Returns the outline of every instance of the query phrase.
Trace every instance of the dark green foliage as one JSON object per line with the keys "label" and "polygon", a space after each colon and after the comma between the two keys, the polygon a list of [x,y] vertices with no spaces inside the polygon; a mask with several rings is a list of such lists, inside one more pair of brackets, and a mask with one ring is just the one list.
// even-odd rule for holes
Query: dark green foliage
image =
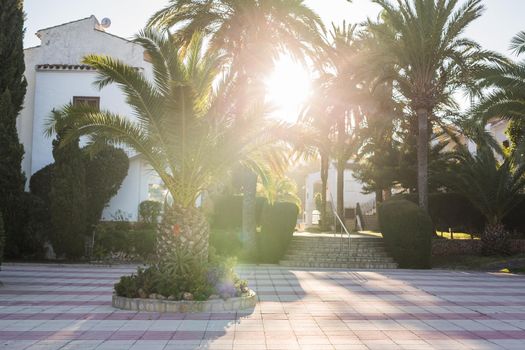
{"label": "dark green foliage", "polygon": [[5,239],[5,233],[3,221],[2,216],[0,211],[0,264],[3,260],[4,251]]}
{"label": "dark green foliage", "polygon": [[145,269],[139,267],[136,273],[130,276],[123,276],[115,286],[116,295],[132,298],[146,298],[152,294],[159,294],[165,297],[170,297],[176,300],[181,300],[185,292],[190,292],[195,300],[206,300],[213,294],[226,298],[238,296],[248,291],[246,281],[240,279],[233,270],[234,260],[217,257],[212,255],[209,262],[203,264],[186,251],[173,252],[169,260],[164,264],[151,266]]}
{"label": "dark green foliage", "polygon": [[[216,199],[214,207],[214,213],[211,224],[212,228],[225,229],[236,229],[241,227],[242,223],[243,196],[222,196]],[[257,197],[256,202],[256,222],[258,227],[260,225],[263,208],[267,202],[266,198]]]}
{"label": "dark green foliage", "polygon": [[518,145],[525,142],[525,118],[515,118],[517,119],[512,119],[509,123],[506,133],[508,136],[511,143],[510,147],[514,148]]}
{"label": "dark green foliage", "polygon": [[[78,148],[78,141],[58,149],[59,138],[54,143],[54,149],[55,163],[48,165],[31,176],[30,185],[31,193],[41,198],[49,209],[52,225],[59,225],[68,218],[63,216],[62,206],[69,207],[71,202],[81,206],[76,208],[65,208],[70,213],[81,220],[76,223],[68,223],[65,228],[52,231],[58,233],[50,237],[57,253],[74,257],[78,257],[83,254],[84,236],[89,236],[100,219],[103,210],[110,200],[118,191],[127,173],[129,166],[129,160],[124,151],[110,146],[102,146],[95,155],[91,157]],[[68,232],[72,232],[64,247],[55,247],[56,241],[62,241],[62,236],[69,236]],[[74,186],[75,191],[71,193],[65,191]],[[72,250],[69,251],[70,243],[73,243]],[[82,220],[86,226],[81,227]],[[58,242],[59,246],[63,243]]]}
{"label": "dark green foliage", "polygon": [[146,200],[139,204],[139,221],[150,224],[156,224],[160,215],[162,211],[162,203],[155,201],[150,200]]}
{"label": "dark green foliage", "polygon": [[49,164],[35,173],[31,176],[30,181],[29,187],[31,193],[41,198],[44,202],[49,203],[49,194],[51,190],[52,179],[54,171],[54,164]]}
{"label": "dark green foliage", "polygon": [[503,223],[508,230],[515,235],[520,238],[525,238],[525,194],[518,195],[523,197],[519,205],[518,205],[508,213],[506,217],[503,219]]}
{"label": "dark green foliage", "polygon": [[2,212],[5,230],[8,237],[13,237],[17,235],[16,227],[17,205],[16,200],[24,190],[25,177],[21,169],[21,164],[24,153],[23,147],[19,141],[16,126],[16,120],[21,109],[26,91],[26,82],[23,75],[25,68],[23,51],[24,21],[23,4],[21,0],[1,0],[0,5],[0,62],[1,66],[0,73],[0,212]]}
{"label": "dark green foliage", "polygon": [[59,133],[53,143],[53,155],[55,160],[54,173],[52,177],[50,195],[50,214],[53,233],[51,237],[51,241],[54,249],[58,257],[77,258],[83,256],[86,238],[87,214],[86,175],[84,163],[84,156],[80,148],[78,139],[63,145],[59,144],[63,136]]}
{"label": "dark green foliage", "polygon": [[401,268],[430,268],[431,246],[431,241],[434,230],[432,222],[429,216],[415,204],[407,200],[399,199],[393,199],[383,203],[378,207],[379,221],[383,237],[387,248]]}
{"label": "dark green foliage", "polygon": [[[460,194],[456,193],[431,193],[429,196],[429,208],[428,212],[437,231],[448,231],[450,229],[455,232],[464,232],[471,233],[475,235],[480,235],[485,224],[485,220],[483,216],[470,202],[467,198]],[[394,197],[398,199],[405,199],[417,204],[418,201],[417,194],[405,194]]]}
{"label": "dark green foliage", "polygon": [[17,234],[8,236],[6,241],[5,256],[12,258],[40,258],[44,255],[43,246],[48,239],[50,232],[50,226],[48,206],[41,198],[30,193],[23,192],[14,202],[16,215],[15,220],[16,225],[13,228]]}
{"label": "dark green foliage", "polygon": [[265,205],[262,217],[262,226],[260,234],[258,236],[258,245],[259,261],[266,263],[275,263],[279,261],[284,254],[293,236],[299,212],[297,207],[294,203],[277,202],[272,205]]}
{"label": "dark green foliage", "polygon": [[125,152],[121,149],[115,148],[111,146],[103,146],[93,157],[87,157],[85,163],[85,181],[87,204],[87,233],[91,232],[100,219],[104,209],[112,197],[116,195],[124,179],[127,175],[129,167],[129,160]]}
{"label": "dark green foliage", "polygon": [[222,256],[232,256],[239,257],[242,253],[242,242],[240,238],[241,234],[240,229],[212,229],[210,233],[209,242],[210,246],[214,248],[216,253]]}
{"label": "dark green foliage", "polygon": [[97,225],[95,229],[95,240],[94,255],[100,259],[104,259],[112,253],[122,253],[131,259],[133,258],[142,260],[150,258],[154,253],[156,234],[156,229],[154,225],[139,223],[135,224],[125,221],[112,221],[110,222],[102,222]]}

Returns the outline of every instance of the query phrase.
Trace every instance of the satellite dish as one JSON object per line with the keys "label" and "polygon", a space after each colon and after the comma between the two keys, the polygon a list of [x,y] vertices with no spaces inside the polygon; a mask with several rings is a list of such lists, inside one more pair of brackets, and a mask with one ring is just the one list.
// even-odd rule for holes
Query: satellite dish
{"label": "satellite dish", "polygon": [[111,24],[111,20],[108,18],[106,17],[101,20],[101,23],[100,23],[103,28],[109,28]]}

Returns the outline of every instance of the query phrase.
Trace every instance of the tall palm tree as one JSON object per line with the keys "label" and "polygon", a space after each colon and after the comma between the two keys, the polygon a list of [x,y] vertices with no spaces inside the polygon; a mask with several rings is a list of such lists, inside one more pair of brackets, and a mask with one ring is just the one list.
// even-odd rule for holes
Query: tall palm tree
{"label": "tall palm tree", "polygon": [[418,165],[418,191],[420,208],[428,209],[428,178],[429,124],[436,118],[435,111],[446,106],[458,107],[452,94],[460,88],[467,86],[473,81],[472,76],[487,61],[504,59],[494,53],[482,50],[476,42],[462,37],[465,28],[482,14],[484,7],[481,0],[468,0],[460,6],[460,0],[398,0],[394,2],[387,0],[372,0],[382,7],[382,13],[378,22],[369,21],[368,29],[379,43],[371,50],[369,61],[370,69],[376,69],[378,81],[393,80],[396,89],[407,101],[408,106],[417,117],[418,123],[417,157]]}
{"label": "tall palm tree", "polygon": [[221,94],[228,81],[221,83],[216,92],[212,87],[225,59],[217,53],[203,51],[203,35],[195,33],[186,47],[175,45],[169,36],[147,28],[134,38],[134,42],[141,45],[151,60],[153,71],[153,80],[148,80],[144,73],[116,59],[106,56],[89,55],[84,58],[83,63],[95,68],[99,76],[97,83],[100,88],[114,83],[119,86],[133,110],[133,115],[128,116],[117,114],[107,110],[95,111],[85,107],[65,106],[59,116],[49,121],[48,133],[52,133],[56,126],[65,123],[72,126],[63,138],[66,142],[87,134],[90,146],[95,148],[102,143],[120,144],[138,152],[158,174],[172,197],[172,203],[166,203],[165,212],[160,226],[157,245],[158,255],[161,259],[175,249],[182,248],[201,261],[207,260],[209,227],[202,211],[195,207],[197,197],[239,161],[246,166],[256,170],[256,161],[262,157],[271,157],[271,137],[264,133],[261,119],[242,122],[223,110]]}
{"label": "tall palm tree", "polygon": [[321,201],[320,214],[321,222],[320,226],[323,231],[328,229],[327,210],[327,187],[330,158],[333,152],[333,129],[331,120],[327,117],[328,111],[328,107],[325,84],[328,76],[323,74],[313,82],[313,90],[299,117],[299,127],[305,128],[295,133],[302,139],[295,144],[295,151],[298,157],[308,160],[315,158],[320,160],[321,196]]}
{"label": "tall palm tree", "polygon": [[[272,68],[274,62],[282,52],[288,52],[298,59],[302,58],[306,51],[312,50],[312,44],[319,41],[319,30],[323,25],[320,17],[300,0],[170,0],[170,4],[153,15],[149,22],[149,26],[159,26],[163,28],[176,28],[178,34],[186,43],[195,30],[205,32],[210,38],[210,50],[225,54],[229,62],[231,73],[238,82],[234,100],[230,101],[232,109],[235,113],[246,115],[245,111],[254,103],[262,103],[264,99],[264,78]],[[255,188],[258,177],[251,172],[246,170],[244,182],[243,229],[247,249],[254,248],[256,227],[255,216]]]}
{"label": "tall palm tree", "polygon": [[340,26],[333,24],[328,37],[318,58],[325,80],[322,85],[325,107],[325,113],[324,117],[330,120],[334,142],[333,155],[336,159],[337,181],[337,214],[344,219],[344,173],[349,159],[356,153],[359,134],[358,130],[361,125],[362,115],[361,102],[363,98],[363,81],[358,69],[362,43],[358,26],[344,23]]}

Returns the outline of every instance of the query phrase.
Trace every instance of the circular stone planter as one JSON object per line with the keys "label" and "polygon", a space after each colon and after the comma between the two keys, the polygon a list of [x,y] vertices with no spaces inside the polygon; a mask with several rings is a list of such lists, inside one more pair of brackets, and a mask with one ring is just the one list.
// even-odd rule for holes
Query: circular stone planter
{"label": "circular stone planter", "polygon": [[156,299],[127,298],[113,294],[112,301],[112,306],[116,308],[135,311],[164,312],[185,313],[208,312],[212,312],[235,311],[255,307],[257,300],[256,293],[251,289],[245,296],[230,298],[226,300],[221,299],[217,299],[202,301],[176,301]]}

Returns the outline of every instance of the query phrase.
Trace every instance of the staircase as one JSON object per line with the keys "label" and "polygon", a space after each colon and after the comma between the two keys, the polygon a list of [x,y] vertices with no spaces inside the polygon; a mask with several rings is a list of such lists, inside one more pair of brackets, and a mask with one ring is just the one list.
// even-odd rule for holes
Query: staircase
{"label": "staircase", "polygon": [[281,266],[312,268],[338,268],[361,269],[392,269],[397,268],[397,264],[389,257],[384,248],[382,238],[359,235],[352,235],[349,246],[348,238],[326,234],[295,233],[293,238],[284,257],[280,262]]}
{"label": "staircase", "polygon": [[363,229],[369,231],[379,231],[379,225],[378,218],[377,214],[372,214],[370,215],[363,215],[364,226]]}

